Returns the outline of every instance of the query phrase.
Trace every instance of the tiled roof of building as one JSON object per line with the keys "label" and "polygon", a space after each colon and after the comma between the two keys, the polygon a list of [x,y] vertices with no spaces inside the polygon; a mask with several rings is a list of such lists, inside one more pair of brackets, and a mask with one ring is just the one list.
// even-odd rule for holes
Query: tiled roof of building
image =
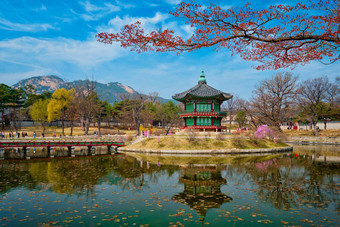
{"label": "tiled roof of building", "polygon": [[205,78],[203,70],[197,85],[183,92],[174,95],[172,98],[178,101],[180,101],[184,100],[189,96],[191,96],[201,98],[214,98],[219,99],[222,101],[232,98],[232,95],[228,93],[223,92],[212,87],[208,85],[207,84]]}

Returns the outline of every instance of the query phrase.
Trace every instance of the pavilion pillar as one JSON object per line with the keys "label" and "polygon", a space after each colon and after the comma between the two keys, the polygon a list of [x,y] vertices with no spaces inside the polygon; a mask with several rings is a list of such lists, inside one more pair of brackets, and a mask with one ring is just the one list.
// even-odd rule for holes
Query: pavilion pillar
{"label": "pavilion pillar", "polygon": [[5,148],[0,148],[0,160],[4,160],[5,158]]}
{"label": "pavilion pillar", "polygon": [[197,122],[197,118],[194,118],[194,126],[196,126]]}

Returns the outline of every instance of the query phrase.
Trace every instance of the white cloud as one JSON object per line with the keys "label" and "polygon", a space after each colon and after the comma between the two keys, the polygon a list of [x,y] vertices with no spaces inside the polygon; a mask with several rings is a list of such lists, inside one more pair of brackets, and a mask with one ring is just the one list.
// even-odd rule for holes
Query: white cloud
{"label": "white cloud", "polygon": [[137,6],[135,5],[122,3],[121,1],[116,1],[117,5],[121,6],[121,7],[129,9],[127,8],[134,8]]}
{"label": "white cloud", "polygon": [[182,0],[166,0],[167,3],[173,5],[179,5],[177,4],[181,3]]}
{"label": "white cloud", "polygon": [[49,29],[55,29],[52,25],[45,23],[40,23],[26,24],[14,23],[10,21],[0,17],[0,29],[16,31],[34,32],[41,31],[46,31]]}
{"label": "white cloud", "polygon": [[233,6],[231,5],[221,5],[221,7],[220,5],[221,9],[226,10],[233,8]]}
{"label": "white cloud", "polygon": [[35,8],[31,10],[38,12],[42,11],[46,11],[47,9],[45,5],[43,5],[39,8]]}
{"label": "white cloud", "polygon": [[158,23],[164,22],[169,16],[168,14],[163,14],[159,12],[157,12],[154,17],[135,17],[125,16],[122,18],[121,18],[118,16],[117,16],[109,21],[108,25],[115,29],[116,28],[120,29],[122,27],[127,24],[131,24],[136,22],[137,21],[141,22],[143,26],[153,26]]}
{"label": "white cloud", "polygon": [[77,13],[73,10],[70,11],[80,16],[86,21],[97,20],[114,12],[117,12],[121,10],[121,8],[120,7],[107,2],[102,6],[98,6],[91,3],[89,2],[91,1],[87,1],[85,2],[79,3],[83,6],[86,13],[82,14]]}
{"label": "white cloud", "polygon": [[194,29],[187,25],[180,25],[174,20],[169,21],[169,14],[161,13],[157,11],[153,17],[131,17],[127,15],[123,17],[116,16],[116,17],[110,20],[108,24],[97,27],[97,32],[103,32],[116,33],[120,31],[125,25],[129,25],[134,23],[138,21],[141,22],[142,27],[146,33],[150,33],[151,31],[158,30],[160,26],[162,30],[169,29],[174,31],[176,35],[180,35],[180,36],[189,38],[193,33]]}
{"label": "white cloud", "polygon": [[106,45],[99,43],[95,40],[81,41],[63,38],[51,39],[40,39],[29,37],[22,37],[16,39],[0,41],[0,59],[11,59],[22,64],[31,64],[32,62],[42,67],[48,67],[60,64],[70,64],[75,65],[80,68],[87,69],[95,66],[103,62],[111,61],[125,55],[127,51],[122,49],[117,45]]}

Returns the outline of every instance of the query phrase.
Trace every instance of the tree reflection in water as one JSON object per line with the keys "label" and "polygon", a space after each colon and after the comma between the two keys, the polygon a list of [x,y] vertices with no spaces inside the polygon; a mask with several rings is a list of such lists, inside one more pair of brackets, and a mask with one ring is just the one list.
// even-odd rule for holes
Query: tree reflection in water
{"label": "tree reflection in water", "polygon": [[227,167],[227,177],[236,181],[242,182],[253,181],[257,187],[257,196],[263,201],[271,203],[278,209],[289,209],[293,207],[297,207],[302,204],[307,204],[317,208],[328,207],[330,200],[338,204],[339,196],[339,178],[340,170],[338,164],[320,163],[316,163],[308,156],[301,156],[289,155],[291,156],[276,158],[260,162],[236,163]]}

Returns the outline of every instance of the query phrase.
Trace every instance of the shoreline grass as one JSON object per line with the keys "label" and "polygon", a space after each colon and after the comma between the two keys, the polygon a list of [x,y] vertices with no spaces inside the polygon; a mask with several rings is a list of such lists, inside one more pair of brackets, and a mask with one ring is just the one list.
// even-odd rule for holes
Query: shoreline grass
{"label": "shoreline grass", "polygon": [[268,140],[254,140],[252,139],[235,137],[230,139],[226,139],[220,140],[211,138],[203,139],[195,139],[193,142],[186,138],[182,138],[171,136],[166,136],[168,137],[151,138],[143,140],[137,143],[126,146],[125,148],[137,149],[166,150],[202,150],[213,149],[217,150],[222,149],[230,149],[234,148],[241,149],[253,149],[268,148],[289,147],[289,145],[281,142],[276,143],[272,141]]}

